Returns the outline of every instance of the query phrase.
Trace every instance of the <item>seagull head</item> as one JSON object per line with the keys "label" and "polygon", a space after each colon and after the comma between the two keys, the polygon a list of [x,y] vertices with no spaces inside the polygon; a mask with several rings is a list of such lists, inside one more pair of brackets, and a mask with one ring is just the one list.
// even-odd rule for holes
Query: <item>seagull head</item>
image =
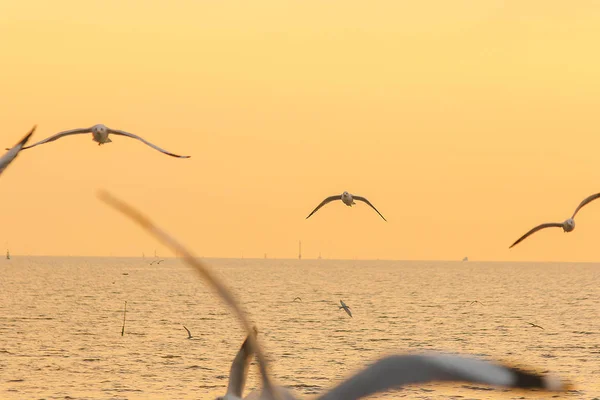
{"label": "seagull head", "polygon": [[575,227],[575,222],[573,218],[570,218],[563,222],[563,230],[566,232],[571,232]]}
{"label": "seagull head", "polygon": [[92,133],[95,135],[100,135],[104,136],[108,134],[108,129],[105,125],[101,124],[95,124],[91,129]]}

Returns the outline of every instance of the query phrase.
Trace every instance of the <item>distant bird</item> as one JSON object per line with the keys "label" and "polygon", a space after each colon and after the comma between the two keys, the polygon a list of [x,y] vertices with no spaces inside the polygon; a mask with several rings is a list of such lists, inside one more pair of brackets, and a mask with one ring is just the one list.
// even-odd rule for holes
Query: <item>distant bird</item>
{"label": "distant bird", "polygon": [[64,131],[56,134],[32,145],[23,147],[23,150],[27,149],[46,143],[54,141],[68,135],[92,133],[93,139],[99,145],[112,142],[113,141],[109,138],[109,134],[125,136],[136,139],[157,150],[169,156],[180,158],[188,158],[191,156],[183,156],[171,153],[155,145],[136,135],[120,130],[111,129],[102,124],[97,124],[88,128],[82,128]]}
{"label": "distant bird", "polygon": [[579,205],[571,217],[561,223],[545,223],[537,226],[533,228],[525,234],[512,244],[509,248],[511,248],[519,243],[529,236],[538,231],[545,228],[556,227],[562,228],[565,233],[573,231],[575,227],[575,223],[574,218],[579,210],[586,205],[596,199],[600,197],[600,193],[596,193],[585,198]]}
{"label": "distant bird", "polygon": [[34,126],[29,133],[24,136],[16,145],[9,149],[7,153],[0,157],[0,175],[4,171],[11,162],[17,157],[18,153],[22,150],[29,139],[34,132],[37,126]]}
{"label": "distant bird", "polygon": [[295,297],[293,301],[296,302],[294,301],[298,300],[302,302],[302,299],[300,297],[296,297],[296,299]]}
{"label": "distant bird", "polygon": [[539,329],[545,330],[544,328],[536,324],[529,322],[525,321],[533,327],[534,327],[541,328]]}
{"label": "distant bird", "polygon": [[340,200],[346,205],[350,207],[355,204],[354,200],[361,201],[367,204],[377,212],[381,217],[385,221],[387,221],[383,216],[366,198],[359,196],[354,196],[345,190],[341,195],[337,195],[328,197],[319,204],[306,218],[307,220],[311,216],[318,210],[325,205],[333,201]]}
{"label": "distant bird", "polygon": [[[248,371],[251,358],[253,357],[254,353],[250,345],[249,336],[247,336],[241,347],[235,357],[230,369],[230,375],[226,395],[218,397],[217,400],[241,400],[246,381]],[[255,326],[254,328],[255,335],[257,332]]]}
{"label": "distant bird", "polygon": [[482,303],[476,300],[475,301],[471,301],[470,305],[472,305],[476,303],[478,303],[482,305],[484,305]]}
{"label": "distant bird", "polygon": [[188,334],[188,339],[191,339],[192,337],[190,330],[186,327],[182,325],[187,332]]}
{"label": "distant bird", "polygon": [[159,264],[163,261],[165,260],[163,259],[159,260],[153,260],[153,261],[149,263],[149,265],[153,265],[155,263]]}
{"label": "distant bird", "polygon": [[343,301],[344,300],[340,300],[341,307],[340,305],[339,309],[344,309],[347,314],[351,317],[352,317],[352,314],[350,310],[350,307],[346,305]]}

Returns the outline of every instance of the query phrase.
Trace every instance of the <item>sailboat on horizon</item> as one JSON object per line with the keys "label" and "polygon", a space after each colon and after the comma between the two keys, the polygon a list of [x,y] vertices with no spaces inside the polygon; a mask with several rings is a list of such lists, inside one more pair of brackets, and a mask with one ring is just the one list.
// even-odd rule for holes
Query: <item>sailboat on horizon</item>
{"label": "sailboat on horizon", "polygon": [[7,248],[6,259],[9,260],[10,260],[10,258],[11,260],[9,251]]}

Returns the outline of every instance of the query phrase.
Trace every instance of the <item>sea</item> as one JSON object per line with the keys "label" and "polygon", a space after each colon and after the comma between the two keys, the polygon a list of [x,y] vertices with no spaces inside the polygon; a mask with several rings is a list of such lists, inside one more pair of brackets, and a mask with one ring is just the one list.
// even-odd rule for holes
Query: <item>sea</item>
{"label": "sea", "polygon": [[[203,258],[239,301],[256,328],[275,383],[288,388],[300,398],[314,398],[385,355],[435,351],[456,353],[503,362],[570,380],[575,388],[557,397],[555,393],[513,391],[476,384],[460,383],[413,385],[376,395],[372,399],[452,399],[475,400],[502,399],[600,399],[600,263],[529,263],[438,261],[231,259]],[[0,399],[213,399],[226,393],[230,366],[246,335],[238,320],[199,276],[179,259],[172,258],[150,265],[154,258],[34,257],[13,255],[12,260],[0,260]],[[245,394],[261,386],[255,362],[250,367]],[[338,308],[341,299],[352,309],[352,318]],[[190,340],[184,326],[192,333]]]}

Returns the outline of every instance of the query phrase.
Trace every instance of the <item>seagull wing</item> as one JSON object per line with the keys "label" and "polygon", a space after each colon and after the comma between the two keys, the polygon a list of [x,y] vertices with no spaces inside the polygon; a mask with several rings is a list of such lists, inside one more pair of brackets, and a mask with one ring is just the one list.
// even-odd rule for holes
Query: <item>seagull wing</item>
{"label": "seagull wing", "polygon": [[332,196],[328,197],[319,204],[306,218],[307,219],[311,216],[322,207],[330,202],[337,200],[341,200],[342,196],[340,195],[334,195],[336,196]]}
{"label": "seagull wing", "polygon": [[165,154],[173,157],[182,158],[190,158],[190,156],[183,156],[172,153],[169,152],[155,145],[136,135],[120,130],[109,129],[109,133],[112,134],[125,136],[136,139],[157,150]]}
{"label": "seagull wing", "polygon": [[3,156],[0,159],[0,175],[7,167],[17,156],[20,151],[29,139],[34,132],[37,126],[34,126],[31,131],[27,134],[14,146]]}
{"label": "seagull wing", "polygon": [[348,315],[352,318],[352,314],[349,308],[350,307],[344,307],[344,309]]}
{"label": "seagull wing", "polygon": [[23,147],[23,150],[27,149],[46,143],[54,141],[61,138],[65,136],[77,134],[89,133],[91,132],[91,128],[81,128],[77,129],[69,130],[61,132],[60,132],[43,140],[36,143],[32,145]]}
{"label": "seagull wing", "polygon": [[533,327],[535,327],[545,330],[544,328],[536,324],[530,322],[526,322],[529,324]]}
{"label": "seagull wing", "polygon": [[399,355],[391,356],[381,359],[342,383],[317,399],[326,400],[352,400],[362,398],[377,393],[411,384],[443,381],[450,382],[468,382],[513,388],[531,389],[536,388],[550,390],[566,390],[568,385],[550,377],[527,372],[505,365],[493,363],[469,357],[431,353],[433,354]]}
{"label": "seagull wing", "polygon": [[248,336],[243,343],[234,360],[231,367],[230,372],[227,394],[231,394],[237,397],[242,398],[243,391],[245,386],[247,374],[251,358],[255,352],[251,351],[251,347]]}
{"label": "seagull wing", "polygon": [[383,220],[387,222],[387,221],[379,211],[365,198],[360,196],[353,196],[353,199],[359,201],[365,202],[367,204],[372,208],[380,215]]}
{"label": "seagull wing", "polygon": [[186,330],[188,334],[188,338],[192,338],[191,332],[190,331],[187,327],[183,326],[185,330]]}
{"label": "seagull wing", "polygon": [[539,230],[551,227],[563,227],[563,223],[547,223],[536,226],[525,234],[512,244],[509,248],[513,247],[522,241],[526,238]]}
{"label": "seagull wing", "polygon": [[587,197],[587,198],[582,201],[576,209],[571,218],[574,218],[578,211],[583,207],[594,200],[598,198],[600,198],[600,193],[596,193]]}

